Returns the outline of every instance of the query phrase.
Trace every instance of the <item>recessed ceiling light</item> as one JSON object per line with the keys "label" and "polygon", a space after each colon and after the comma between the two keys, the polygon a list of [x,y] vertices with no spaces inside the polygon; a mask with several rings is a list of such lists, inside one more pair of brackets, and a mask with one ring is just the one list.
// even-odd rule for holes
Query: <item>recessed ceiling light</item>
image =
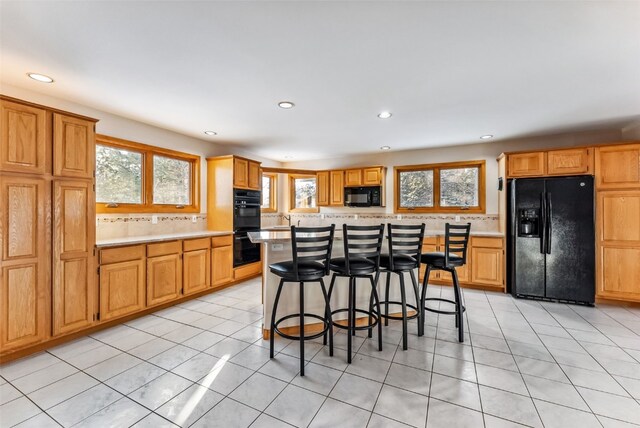
{"label": "recessed ceiling light", "polygon": [[380,149],[383,150],[389,150],[392,148],[389,146],[381,146]]}
{"label": "recessed ceiling light", "polygon": [[379,118],[384,119],[390,118],[392,115],[392,113],[387,111],[382,111],[384,112],[380,112],[378,115]]}
{"label": "recessed ceiling light", "polygon": [[294,107],[296,105],[292,102],[288,101],[282,101],[278,103],[278,105],[279,107],[285,109],[290,109]]}
{"label": "recessed ceiling light", "polygon": [[52,83],[55,81],[50,77],[42,74],[36,73],[27,73],[27,76],[34,80],[45,83]]}
{"label": "recessed ceiling light", "polygon": [[480,139],[489,139],[493,138],[493,135],[489,134],[485,135],[480,136]]}
{"label": "recessed ceiling light", "polygon": [[204,131],[204,134],[211,136],[214,136],[218,134],[214,131]]}
{"label": "recessed ceiling light", "polygon": [[284,159],[292,159],[293,157],[294,156],[286,155],[285,154]]}

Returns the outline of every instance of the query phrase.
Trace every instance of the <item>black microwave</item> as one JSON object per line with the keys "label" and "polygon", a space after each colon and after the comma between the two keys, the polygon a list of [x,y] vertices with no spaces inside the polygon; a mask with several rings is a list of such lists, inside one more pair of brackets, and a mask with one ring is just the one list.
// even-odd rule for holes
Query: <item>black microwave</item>
{"label": "black microwave", "polygon": [[381,186],[374,186],[372,187],[346,187],[344,190],[344,205],[352,207],[377,207],[382,206],[381,191]]}

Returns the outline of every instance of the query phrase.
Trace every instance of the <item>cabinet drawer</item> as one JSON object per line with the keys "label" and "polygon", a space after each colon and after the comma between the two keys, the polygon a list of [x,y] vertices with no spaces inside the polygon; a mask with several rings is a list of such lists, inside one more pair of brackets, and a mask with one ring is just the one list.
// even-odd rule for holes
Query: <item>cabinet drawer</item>
{"label": "cabinet drawer", "polygon": [[183,241],[183,251],[192,251],[206,249],[210,249],[210,242],[209,238],[200,238],[198,239],[192,239]]}
{"label": "cabinet drawer", "polygon": [[181,241],[172,241],[168,242],[164,242],[152,244],[147,244],[147,257],[153,257],[166,255],[180,253],[182,246]]}
{"label": "cabinet drawer", "polygon": [[214,248],[226,246],[231,246],[233,243],[233,236],[231,235],[223,235],[225,236],[212,237],[211,239],[212,247]]}
{"label": "cabinet drawer", "polygon": [[503,238],[481,237],[471,237],[471,243],[473,247],[492,248],[503,248]]}
{"label": "cabinet drawer", "polygon": [[145,258],[145,249],[144,245],[133,246],[123,247],[104,249],[100,251],[100,264],[108,264],[141,259]]}
{"label": "cabinet drawer", "polygon": [[237,280],[245,278],[259,274],[262,270],[262,262],[256,262],[239,267],[234,269],[234,279]]}

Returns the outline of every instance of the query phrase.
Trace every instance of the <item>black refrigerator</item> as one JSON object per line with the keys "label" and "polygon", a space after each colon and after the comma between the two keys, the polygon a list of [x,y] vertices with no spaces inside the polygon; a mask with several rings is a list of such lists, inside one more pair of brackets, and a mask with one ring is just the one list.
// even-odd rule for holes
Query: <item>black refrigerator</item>
{"label": "black refrigerator", "polygon": [[508,226],[508,274],[510,291],[516,297],[545,299],[593,305],[595,297],[594,181],[592,175],[571,177],[519,179],[510,180],[508,190],[509,207]]}

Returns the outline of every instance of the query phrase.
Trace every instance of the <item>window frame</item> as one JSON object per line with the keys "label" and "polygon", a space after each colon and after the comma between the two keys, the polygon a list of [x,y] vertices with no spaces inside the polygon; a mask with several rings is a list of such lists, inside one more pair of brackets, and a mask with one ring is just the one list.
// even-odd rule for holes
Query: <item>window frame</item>
{"label": "window frame", "polygon": [[[480,213],[484,214],[486,211],[486,160],[474,160],[469,161],[397,166],[394,168],[394,213],[469,213]],[[459,169],[461,168],[478,168],[478,206],[460,207],[442,207],[440,204],[440,187],[441,182],[440,177],[440,171],[450,169]],[[405,172],[418,171],[433,170],[433,207],[421,207],[409,208],[400,206],[400,173]]]}
{"label": "window frame", "polygon": [[270,188],[269,186],[270,194],[270,203],[268,208],[261,208],[261,212],[266,213],[277,213],[277,207],[278,203],[277,198],[277,173],[263,172],[262,171],[261,178],[268,177],[270,181]]}
{"label": "window frame", "polygon": [[[289,212],[300,213],[319,213],[319,207],[317,204],[317,195],[318,191],[317,180],[317,174],[289,174]],[[307,179],[312,178],[316,180],[316,207],[312,208],[295,208],[295,179]]]}
{"label": "window frame", "polygon": [[[200,213],[200,156],[163,148],[103,135],[96,134],[96,145],[100,145],[142,153],[142,204],[119,203],[114,207],[109,207],[110,203],[96,202],[96,213],[104,214],[117,213]],[[190,162],[191,168],[191,187],[190,205],[153,204],[153,159],[154,155]]]}

